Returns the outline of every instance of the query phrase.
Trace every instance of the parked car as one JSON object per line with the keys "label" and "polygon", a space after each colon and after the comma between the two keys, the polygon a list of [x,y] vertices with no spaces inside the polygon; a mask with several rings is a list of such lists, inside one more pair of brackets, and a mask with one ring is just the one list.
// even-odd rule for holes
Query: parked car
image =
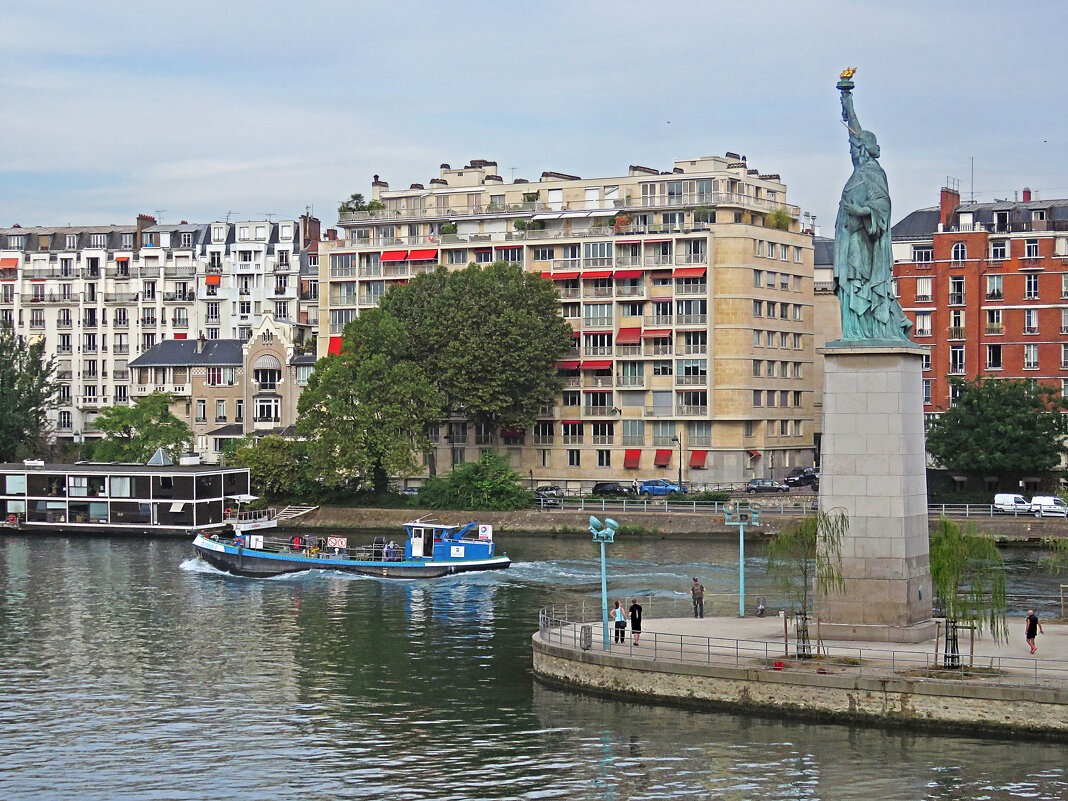
{"label": "parked car", "polygon": [[1068,504],[1059,498],[1054,496],[1033,496],[1030,503],[1031,510],[1036,517],[1051,516],[1055,516],[1068,517]]}
{"label": "parked car", "polygon": [[598,482],[593,487],[591,491],[591,495],[606,497],[625,497],[633,494],[633,490],[630,486],[617,482]]}
{"label": "parked car", "polygon": [[819,479],[819,473],[817,469],[813,467],[805,467],[803,468],[796,468],[791,471],[785,479],[785,483],[791,487],[817,486]]}
{"label": "parked car", "polygon": [[748,481],[745,490],[747,494],[780,492],[784,493],[789,492],[789,485],[768,479],[753,479]]}
{"label": "parked car", "polygon": [[561,507],[563,502],[564,492],[560,487],[553,485],[538,486],[534,491],[535,504],[539,507],[543,508],[550,507]]}
{"label": "parked car", "polygon": [[638,494],[642,496],[666,496],[672,493],[686,493],[686,488],[677,483],[662,479],[653,479],[639,482],[638,489]]}
{"label": "parked car", "polygon": [[1027,498],[1022,495],[1013,493],[999,493],[994,496],[993,508],[995,512],[1012,514],[1017,513],[1027,513],[1032,511],[1031,503]]}

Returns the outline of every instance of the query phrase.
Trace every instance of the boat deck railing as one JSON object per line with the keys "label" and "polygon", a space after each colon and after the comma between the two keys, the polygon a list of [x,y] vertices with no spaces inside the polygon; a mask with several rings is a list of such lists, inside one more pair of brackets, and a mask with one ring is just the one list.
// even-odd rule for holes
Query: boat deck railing
{"label": "boat deck railing", "polygon": [[[378,543],[349,547],[330,544],[330,537],[301,537],[301,546],[294,545],[294,538],[268,537],[264,536],[262,547],[255,550],[276,554],[326,559],[347,559],[358,561],[400,562],[404,560],[405,553],[403,545],[396,545],[389,550],[386,543]],[[219,540],[227,544],[238,546],[237,540]]]}

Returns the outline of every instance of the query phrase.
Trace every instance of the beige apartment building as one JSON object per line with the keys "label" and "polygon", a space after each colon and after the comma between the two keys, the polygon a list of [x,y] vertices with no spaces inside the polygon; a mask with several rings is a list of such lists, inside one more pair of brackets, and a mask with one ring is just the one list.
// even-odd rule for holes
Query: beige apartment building
{"label": "beige apartment building", "polygon": [[433,459],[438,466],[477,459],[480,450],[497,446],[509,454],[515,468],[535,481],[580,486],[596,481],[678,476],[695,485],[784,476],[793,467],[813,463],[814,324],[812,236],[802,230],[799,208],[786,202],[786,187],[778,176],[749,168],[744,155],[678,160],[669,172],[632,165],[624,176],[592,179],[547,171],[536,181],[502,179],[494,162],[478,160],[456,170],[444,163],[437,178],[396,191],[376,176],[371,197],[385,205],[383,210],[341,214],[341,238],[319,242],[319,355],[338,350],[344,324],[376,303],[389,286],[443,266],[459,268],[470,263],[513,262],[554,282],[575,336],[575,350],[558,365],[566,387],[557,406],[545,409],[527,431],[477,429],[454,419],[431,433],[439,448]]}
{"label": "beige apartment building", "polygon": [[173,397],[170,411],[190,426],[194,436],[193,447],[205,462],[217,463],[227,440],[239,439],[249,434],[295,436],[298,399],[314,368],[315,358],[304,338],[306,331],[304,327],[274,320],[271,315],[264,315],[246,339],[171,339],[157,344],[130,362],[132,377],[129,394],[134,401],[153,392],[169,392]]}

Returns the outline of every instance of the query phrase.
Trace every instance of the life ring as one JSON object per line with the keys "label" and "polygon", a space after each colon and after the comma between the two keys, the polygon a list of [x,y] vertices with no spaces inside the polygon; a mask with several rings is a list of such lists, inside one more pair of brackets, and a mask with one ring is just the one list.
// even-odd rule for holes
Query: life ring
{"label": "life ring", "polygon": [[18,520],[18,519],[17,515],[13,514],[9,514],[7,519],[9,524],[17,524]]}
{"label": "life ring", "polygon": [[232,508],[227,507],[224,512],[224,514],[225,518],[229,519],[233,516],[233,512]]}

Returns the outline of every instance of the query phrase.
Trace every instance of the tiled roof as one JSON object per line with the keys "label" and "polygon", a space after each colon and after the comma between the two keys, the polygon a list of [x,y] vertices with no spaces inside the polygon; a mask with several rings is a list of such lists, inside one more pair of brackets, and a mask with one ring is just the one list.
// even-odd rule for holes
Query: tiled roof
{"label": "tiled roof", "polygon": [[130,362],[129,367],[203,366],[240,366],[242,362],[242,350],[243,340],[235,339],[202,340],[202,352],[197,352],[198,340],[192,339],[183,340],[164,340]]}
{"label": "tiled roof", "polygon": [[935,207],[913,211],[891,228],[892,239],[928,238],[932,236],[937,230],[940,219],[940,209]]}

